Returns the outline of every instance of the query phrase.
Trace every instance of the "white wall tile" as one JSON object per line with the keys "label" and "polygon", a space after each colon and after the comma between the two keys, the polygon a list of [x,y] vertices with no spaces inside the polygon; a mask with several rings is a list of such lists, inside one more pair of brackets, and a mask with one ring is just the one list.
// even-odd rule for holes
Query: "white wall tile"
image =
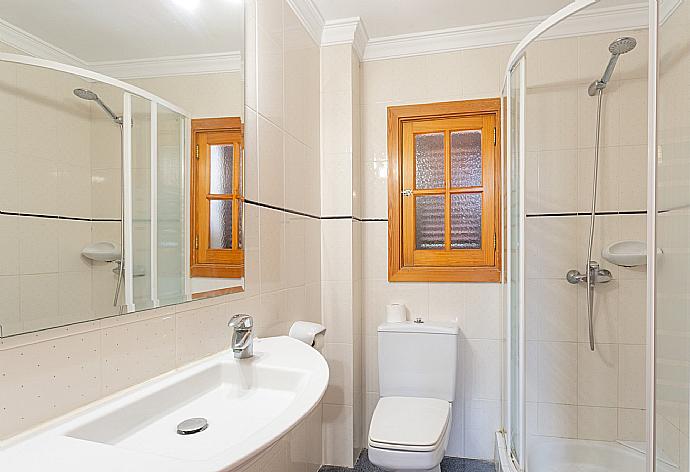
{"label": "white wall tile", "polygon": [[621,343],[634,344],[646,344],[646,280],[619,280],[619,309],[618,338]]}
{"label": "white wall tile", "polygon": [[[465,337],[471,338],[467,331],[466,322],[466,318],[471,316],[481,323],[485,315],[492,316],[492,314],[488,313],[474,311],[469,315],[466,314],[466,307],[468,286],[466,284],[448,283],[430,283],[428,286],[429,319],[436,321],[449,321],[458,323]],[[472,325],[477,325],[474,321]]]}
{"label": "white wall tile", "polygon": [[322,281],[345,281],[352,280],[352,221],[349,219],[333,219],[322,221],[321,226],[322,231],[321,240]]}
{"label": "white wall tile", "polygon": [[540,402],[568,404],[576,404],[578,399],[578,359],[576,343],[550,342],[542,342],[539,346],[539,387],[538,398]]}
{"label": "white wall tile", "polygon": [[618,438],[622,440],[635,441],[645,441],[646,418],[646,414],[645,410],[618,408]]}
{"label": "white wall tile", "polygon": [[276,126],[261,116],[258,117],[258,134],[259,138],[258,147],[259,173],[259,198],[261,202],[276,206],[281,208],[285,208],[285,186],[285,169],[283,131]]}
{"label": "white wall tile", "polygon": [[597,344],[595,352],[590,351],[589,344],[581,343],[578,347],[578,404],[583,405],[616,407],[618,400],[618,372],[619,364],[617,344]]}
{"label": "white wall tile", "polygon": [[353,345],[344,343],[332,343],[328,342],[325,347],[323,353],[328,363],[330,374],[328,387],[324,396],[324,402],[333,405],[353,405]]}
{"label": "white wall tile", "polygon": [[464,382],[465,396],[466,400],[500,400],[501,391],[501,342],[496,340],[469,340],[461,342],[464,354],[465,372]]}
{"label": "white wall tile", "polygon": [[15,275],[20,273],[20,218],[14,216],[0,215],[0,275]]}
{"label": "white wall tile", "polygon": [[[102,336],[102,363],[103,389],[105,394],[109,394],[171,370],[175,367],[175,351],[176,347],[175,330],[175,318],[172,314],[159,318],[154,318],[140,323],[115,326],[104,330]],[[140,361],[146,358],[146,362]]]}
{"label": "white wall tile", "polygon": [[58,265],[60,271],[73,271],[90,272],[92,266],[88,259],[81,255],[82,250],[90,244],[92,239],[91,230],[92,225],[91,222],[87,222],[68,220],[60,220],[57,225],[58,231]]}
{"label": "white wall tile", "polygon": [[353,314],[352,284],[349,280],[339,282],[323,282],[321,285],[321,304],[322,321],[327,329],[327,340],[331,343],[352,343],[353,333],[352,312]]}
{"label": "white wall tile", "polygon": [[581,439],[587,439],[609,441],[615,440],[617,436],[617,409],[613,408],[578,406],[578,437]]}
{"label": "white wall tile", "polygon": [[645,383],[646,377],[644,366],[646,366],[645,357],[645,346],[641,345],[632,345],[620,344],[619,349],[618,406],[624,408],[644,409],[646,406],[646,387]]}
{"label": "white wall tile", "polygon": [[497,284],[465,284],[465,311],[464,334],[469,339],[501,339],[501,300],[500,293],[501,287]]}
{"label": "white wall tile", "polygon": [[538,403],[538,434],[546,436],[552,436],[570,438],[577,438],[578,432],[578,407],[574,405],[547,403]]}
{"label": "white wall tile", "polygon": [[322,193],[320,214],[324,216],[351,216],[353,211],[352,200],[353,189],[352,184],[353,175],[352,170],[352,154],[348,152],[342,153],[322,154],[321,177],[321,183]]}
{"label": "white wall tile", "polygon": [[286,269],[285,264],[286,260],[285,245],[285,214],[279,211],[262,208],[260,212],[260,225],[261,229],[260,240],[260,246],[261,290],[267,292],[283,289],[286,285]]}
{"label": "white wall tile", "polygon": [[280,0],[257,0],[257,60],[259,73],[257,77],[258,85],[258,113],[279,126],[283,124],[283,84],[284,76],[283,35],[283,10],[284,2]]}
{"label": "white wall tile", "polygon": [[6,335],[22,331],[23,324],[21,315],[20,276],[16,275],[4,275],[0,277],[0,304],[3,308],[2,313],[2,318],[0,318],[0,326],[2,326],[2,334]]}
{"label": "white wall tile", "polygon": [[66,413],[101,397],[100,332],[92,332],[0,351],[0,371],[0,389],[4,392],[4,407],[1,411],[0,437],[5,438]]}
{"label": "white wall tile", "polygon": [[353,406],[323,404],[323,418],[324,432],[323,441],[324,463],[331,465],[338,465],[346,467],[352,466],[353,434],[352,422],[353,420]]}

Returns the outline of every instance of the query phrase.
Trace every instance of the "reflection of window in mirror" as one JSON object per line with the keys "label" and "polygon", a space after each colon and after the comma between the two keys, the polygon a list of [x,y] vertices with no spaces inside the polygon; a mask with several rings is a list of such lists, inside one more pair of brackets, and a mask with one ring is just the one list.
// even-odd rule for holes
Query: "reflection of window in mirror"
{"label": "reflection of window in mirror", "polygon": [[190,232],[191,238],[191,260],[190,273],[192,277],[232,278],[237,280],[244,276],[243,225],[243,137],[242,124],[239,117],[199,119],[192,120],[191,210]]}

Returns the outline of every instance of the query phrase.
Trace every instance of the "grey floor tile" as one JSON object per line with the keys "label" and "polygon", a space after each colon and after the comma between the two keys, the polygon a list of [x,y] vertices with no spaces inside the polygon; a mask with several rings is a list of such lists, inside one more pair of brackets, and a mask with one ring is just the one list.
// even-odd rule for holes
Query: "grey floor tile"
{"label": "grey floor tile", "polygon": [[[441,472],[495,472],[495,467],[492,462],[457,458],[445,457],[441,464]],[[354,469],[332,466],[322,466],[319,472],[346,472],[350,471],[359,472],[382,472],[381,470],[370,463],[368,457],[366,448],[362,452],[355,465]]]}

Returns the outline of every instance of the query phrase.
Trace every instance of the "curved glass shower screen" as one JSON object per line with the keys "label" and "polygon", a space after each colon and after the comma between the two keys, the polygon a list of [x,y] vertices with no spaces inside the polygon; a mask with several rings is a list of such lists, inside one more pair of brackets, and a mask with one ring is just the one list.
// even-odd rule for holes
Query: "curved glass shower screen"
{"label": "curved glass shower screen", "polygon": [[[646,179],[646,130],[642,118],[646,113],[646,47],[628,48],[625,55],[613,46],[625,43],[647,45],[647,31],[639,20],[624,28],[626,18],[611,22],[610,32],[602,24],[592,29],[586,20],[603,12],[613,18],[618,12],[604,4],[561,24],[565,20],[597,1],[574,1],[524,37],[509,59],[504,90],[506,195],[506,268],[505,307],[506,344],[504,425],[506,446],[516,469],[534,472],[548,464],[549,470],[584,469],[645,471],[645,339],[645,268],[620,267],[602,256],[605,247],[622,240],[644,239],[646,203],[639,183]],[[591,312],[598,343],[596,352],[589,349],[587,293],[582,286],[567,283],[566,273],[587,257],[590,232],[592,196],[597,100],[587,93],[592,81],[608,87],[603,99],[601,172],[598,180],[601,193],[596,210],[597,225],[592,235],[592,257],[602,265],[596,276],[611,272],[610,283],[598,287]],[[619,63],[614,73],[612,54]]]}

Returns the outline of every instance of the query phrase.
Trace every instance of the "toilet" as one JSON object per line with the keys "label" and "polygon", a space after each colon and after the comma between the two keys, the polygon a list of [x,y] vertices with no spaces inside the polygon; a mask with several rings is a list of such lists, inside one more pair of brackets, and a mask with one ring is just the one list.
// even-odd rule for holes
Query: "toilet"
{"label": "toilet", "polygon": [[385,471],[426,472],[440,472],[440,463],[445,454],[451,427],[452,405],[455,395],[458,340],[458,329],[455,324],[435,322],[403,322],[399,323],[384,323],[378,327],[378,357],[380,398],[373,414],[368,437],[368,455],[371,462]]}

